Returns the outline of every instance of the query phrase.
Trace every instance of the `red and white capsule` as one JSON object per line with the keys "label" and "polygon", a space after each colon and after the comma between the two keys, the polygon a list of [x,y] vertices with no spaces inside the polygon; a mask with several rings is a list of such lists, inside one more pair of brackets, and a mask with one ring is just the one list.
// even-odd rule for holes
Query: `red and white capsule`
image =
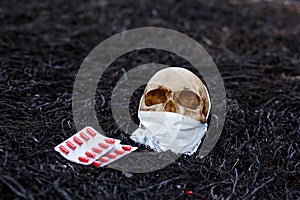
{"label": "red and white capsule", "polygon": [[79,155],[78,160],[85,163],[88,163],[89,159],[85,157],[81,156],[80,157]]}
{"label": "red and white capsule", "polygon": [[72,142],[68,141],[66,141],[66,144],[70,149],[75,150],[76,148],[76,147]]}
{"label": "red and white capsule", "polygon": [[90,140],[89,139],[89,137],[85,134],[82,132],[80,132],[80,137],[86,141]]}
{"label": "red and white capsule", "polygon": [[68,155],[69,151],[70,150],[68,150],[62,145],[60,145],[59,148],[61,151],[67,155]]}
{"label": "red and white capsule", "polygon": [[102,151],[102,149],[97,147],[92,147],[92,151],[96,153],[101,153]]}
{"label": "red and white capsule", "polygon": [[94,161],[93,164],[93,166],[98,168],[99,167],[101,166],[101,161]]}
{"label": "red and white capsule", "polygon": [[117,154],[113,153],[108,153],[107,156],[108,157],[112,159],[115,159],[117,156]]}
{"label": "red and white capsule", "polygon": [[86,151],[85,154],[86,156],[91,158],[95,158],[97,156],[95,154],[88,151]]}
{"label": "red and white capsule", "polygon": [[87,133],[93,137],[97,136],[96,135],[96,131],[95,133],[91,128],[86,128]]}
{"label": "red and white capsule", "polygon": [[74,142],[80,146],[84,143],[77,137],[75,136],[74,135],[73,140]]}
{"label": "red and white capsule", "polygon": [[109,145],[101,142],[97,144],[99,145],[99,147],[106,149],[110,146]]}
{"label": "red and white capsule", "polygon": [[131,146],[124,145],[123,144],[122,149],[126,151],[130,151],[131,150]]}
{"label": "red and white capsule", "polygon": [[105,141],[106,143],[113,144],[115,143],[115,140],[111,138],[106,138]]}
{"label": "red and white capsule", "polygon": [[107,163],[109,160],[109,158],[104,156],[105,157],[101,157],[100,160],[102,162]]}
{"label": "red and white capsule", "polygon": [[114,151],[115,153],[120,155],[124,154],[124,150],[122,149],[115,149]]}

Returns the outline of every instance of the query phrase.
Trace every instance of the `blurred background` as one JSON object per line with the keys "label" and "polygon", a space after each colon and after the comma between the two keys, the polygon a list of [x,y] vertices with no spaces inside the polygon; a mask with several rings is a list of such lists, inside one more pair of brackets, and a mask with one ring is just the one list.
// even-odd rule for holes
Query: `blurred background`
{"label": "blurred background", "polygon": [[[299,183],[300,159],[299,153],[300,105],[300,4],[296,1],[244,1],[240,0],[208,1],[177,1],[173,0],[157,1],[138,0],[128,1],[105,0],[99,1],[18,1],[0,1],[0,182],[0,199],[190,199],[300,199]],[[66,161],[54,152],[53,147],[76,132],[72,118],[72,90],[76,75],[82,61],[93,48],[108,37],[126,30],[148,26],[163,27],[173,29],[190,36],[202,45],[211,56],[218,67],[223,78],[227,94],[227,116],[222,134],[216,146],[205,158],[201,159],[194,156],[183,156],[174,163],[161,170],[145,174],[132,174],[109,169],[80,166]],[[174,66],[188,66],[187,62],[168,52],[149,49],[127,53],[112,63],[108,72],[100,81],[96,96],[98,119],[106,135],[121,139],[125,143],[135,144],[114,124],[109,108],[110,92],[116,81],[124,74],[122,70],[153,61]],[[134,121],[138,123],[136,110],[143,88],[139,88],[133,95],[130,112]],[[140,151],[148,151],[147,147],[140,146]]]}

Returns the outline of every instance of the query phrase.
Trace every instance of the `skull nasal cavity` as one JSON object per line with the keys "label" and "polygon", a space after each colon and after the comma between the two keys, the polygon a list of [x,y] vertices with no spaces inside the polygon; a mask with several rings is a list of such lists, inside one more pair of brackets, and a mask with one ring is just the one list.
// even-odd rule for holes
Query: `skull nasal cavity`
{"label": "skull nasal cavity", "polygon": [[157,88],[159,89],[155,89],[148,92],[145,96],[145,104],[146,106],[150,106],[162,103],[165,103],[167,99],[168,90],[167,92],[167,90],[162,88]]}
{"label": "skull nasal cavity", "polygon": [[165,106],[164,110],[167,112],[172,112],[176,113],[176,107],[174,103],[170,100],[170,102],[169,100]]}

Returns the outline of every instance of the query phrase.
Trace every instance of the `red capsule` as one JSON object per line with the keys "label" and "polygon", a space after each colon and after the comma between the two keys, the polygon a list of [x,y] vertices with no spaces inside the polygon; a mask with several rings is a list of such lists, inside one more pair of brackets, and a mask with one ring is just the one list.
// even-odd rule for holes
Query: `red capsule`
{"label": "red capsule", "polygon": [[61,151],[67,155],[69,152],[63,145],[60,145],[59,148]]}
{"label": "red capsule", "polygon": [[80,137],[86,141],[90,140],[89,139],[89,137],[85,134],[82,132],[80,132]]}
{"label": "red capsule", "polygon": [[93,152],[97,153],[101,153],[102,151],[103,150],[97,147],[93,147],[92,150]]}
{"label": "red capsule", "polygon": [[113,144],[115,143],[115,140],[111,138],[106,138],[105,141],[106,143]]}
{"label": "red capsule", "polygon": [[110,146],[108,144],[102,143],[101,142],[97,144],[102,148],[106,149]]}
{"label": "red capsule", "polygon": [[193,191],[192,190],[188,190],[184,193],[188,196],[193,195]]}
{"label": "red capsule", "polygon": [[101,162],[99,161],[94,161],[93,164],[93,166],[98,168],[99,167],[101,166]]}
{"label": "red capsule", "polygon": [[75,150],[76,148],[76,147],[72,142],[68,141],[66,141],[66,144],[70,149]]}
{"label": "red capsule", "polygon": [[110,158],[115,159],[117,155],[114,153],[109,153],[106,155]]}
{"label": "red capsule", "polygon": [[95,158],[96,155],[95,154],[88,151],[86,151],[85,154],[86,156],[91,158]]}
{"label": "red capsule", "polygon": [[126,151],[130,151],[131,150],[131,146],[122,146],[122,149]]}
{"label": "red capsule", "polygon": [[122,155],[124,152],[124,150],[122,149],[116,149],[114,152],[120,155]]}
{"label": "red capsule", "polygon": [[96,136],[96,133],[90,128],[86,128],[86,130],[90,136],[91,135],[92,137]]}
{"label": "red capsule", "polygon": [[100,160],[101,162],[105,162],[105,163],[109,161],[109,158],[107,157],[101,157]]}
{"label": "red capsule", "polygon": [[79,155],[78,160],[85,163],[88,163],[89,159],[85,157],[80,156]]}
{"label": "red capsule", "polygon": [[73,139],[74,142],[81,146],[83,143],[78,137],[74,136]]}

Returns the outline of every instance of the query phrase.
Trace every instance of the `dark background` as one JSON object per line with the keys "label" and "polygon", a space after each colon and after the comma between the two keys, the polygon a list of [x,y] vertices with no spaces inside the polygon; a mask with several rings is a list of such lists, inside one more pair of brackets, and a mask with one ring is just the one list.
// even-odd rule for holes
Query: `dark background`
{"label": "dark background", "polygon": [[[299,140],[300,118],[300,69],[300,4],[295,1],[250,1],[246,2],[237,0],[214,1],[177,1],[173,0],[159,1],[135,0],[126,2],[113,0],[101,1],[18,1],[0,1],[0,137],[0,199],[187,199],[296,199],[300,197],[299,184],[300,178]],[[94,47],[108,37],[125,30],[146,26],[153,26],[170,28],[188,35],[196,40],[205,47],[219,68],[226,88],[228,109],[224,130],[216,146],[204,159],[183,156],[174,163],[161,170],[145,174],[129,174],[111,169],[80,166],[67,161],[54,152],[53,147],[76,132],[72,119],[71,98],[75,77],[82,61]],[[112,120],[108,104],[109,98],[106,91],[111,89],[112,82],[123,76],[121,68],[154,61],[161,61],[170,65],[184,66],[184,62],[164,52],[151,50],[130,53],[117,60],[111,67],[112,71],[107,77],[107,84],[98,90],[97,99],[101,102],[101,94],[107,97],[105,102],[97,104],[99,122]],[[107,135],[122,139],[126,143],[131,143],[127,135],[113,125],[105,123],[104,128]],[[136,121],[136,109],[143,87],[133,95],[131,105],[133,117]],[[192,190],[194,194],[189,197],[185,194],[185,190]],[[140,151],[147,151],[146,147],[140,146]],[[101,80],[105,83],[105,77]]]}

